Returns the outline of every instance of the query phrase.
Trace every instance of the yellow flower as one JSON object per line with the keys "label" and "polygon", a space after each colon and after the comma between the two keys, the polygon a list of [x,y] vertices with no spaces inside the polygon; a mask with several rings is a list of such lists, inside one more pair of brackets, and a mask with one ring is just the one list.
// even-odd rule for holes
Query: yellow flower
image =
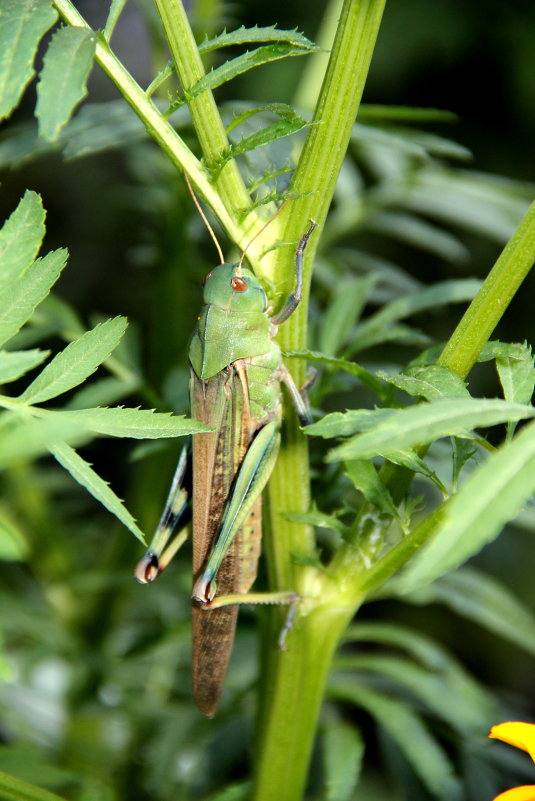
{"label": "yellow flower", "polygon": [[[535,763],[535,724],[531,724],[520,722],[506,722],[492,727],[490,732],[489,737],[501,740],[507,743],[523,750],[529,753]],[[535,785],[517,787],[500,794],[492,801],[535,801]]]}

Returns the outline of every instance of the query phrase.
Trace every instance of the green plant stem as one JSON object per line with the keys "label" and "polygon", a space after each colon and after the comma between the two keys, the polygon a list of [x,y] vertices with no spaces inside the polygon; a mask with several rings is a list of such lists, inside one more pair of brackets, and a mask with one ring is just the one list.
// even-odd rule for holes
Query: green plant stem
{"label": "green plant stem", "polygon": [[466,377],[524,279],[535,262],[535,203],[533,203],[487,277],[483,285],[465,313],[441,354],[438,363],[448,368],[463,378]]}
{"label": "green plant stem", "polygon": [[[154,0],[171,52],[177,73],[186,92],[205,76],[205,71],[188,19],[181,0]],[[196,132],[204,155],[208,162],[216,161],[230,145],[211,90],[206,90],[196,97],[189,100],[188,105]],[[225,165],[215,183],[226,208],[236,221],[239,210],[249,206],[251,201],[235,161],[231,160]]]}
{"label": "green plant stem", "polygon": [[[247,233],[239,226],[214,187],[210,182],[201,164],[143,90],[115,55],[103,37],[99,35],[96,46],[95,60],[117,87],[124,98],[143,122],[148,132],[155,140],[177,168],[187,173],[196,190],[210,206],[231,238],[241,247],[245,247],[247,240]],[[65,21],[72,26],[91,28],[69,0],[54,0],[54,5]]]}
{"label": "green plant stem", "polygon": [[[270,483],[269,495],[271,538],[266,550],[271,586],[296,589],[306,601],[301,607],[295,629],[289,636],[288,653],[272,649],[263,666],[261,693],[264,697],[260,709],[253,798],[258,801],[276,798],[280,801],[296,801],[302,797],[325,682],[331,660],[340,636],[356,609],[357,600],[348,605],[337,585],[329,591],[329,605],[325,604],[327,577],[296,564],[296,557],[313,558],[315,553],[312,531],[305,526],[288,522],[285,512],[307,511],[310,504],[309,471],[307,445],[294,422],[289,420],[284,429],[284,444]],[[326,216],[362,94],[384,6],[384,0],[345,0],[329,64],[322,87],[314,120],[294,176],[291,189],[302,196],[290,203],[280,221],[281,238],[286,242],[296,242],[304,231],[309,218],[315,219],[321,226]],[[313,236],[306,252],[303,301],[300,308],[281,329],[279,340],[284,350],[300,350],[306,347],[306,311],[312,263],[317,244]],[[288,254],[277,248],[272,259],[273,278],[279,285],[288,272]],[[308,583],[311,576],[315,577],[317,593],[312,601]],[[303,369],[301,365],[292,365],[298,383],[302,383]],[[276,611],[271,617],[271,632],[281,623]]]}

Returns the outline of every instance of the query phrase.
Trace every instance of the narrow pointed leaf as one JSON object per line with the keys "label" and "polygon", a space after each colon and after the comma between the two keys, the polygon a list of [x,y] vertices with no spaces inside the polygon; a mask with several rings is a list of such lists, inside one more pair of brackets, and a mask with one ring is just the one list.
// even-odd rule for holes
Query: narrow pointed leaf
{"label": "narrow pointed leaf", "polygon": [[42,788],[0,771],[0,797],[4,801],[65,801],[65,799]]}
{"label": "narrow pointed leaf", "polygon": [[464,567],[439,579],[426,587],[403,596],[403,600],[418,604],[440,603],[518,647],[535,657],[535,616],[510,589],[492,577],[473,568]]}
{"label": "narrow pointed leaf", "polygon": [[7,383],[15,380],[44,361],[51,352],[47,350],[34,349],[25,351],[0,351],[0,384]]}
{"label": "narrow pointed leaf", "polygon": [[123,317],[116,317],[100,324],[71,343],[50,362],[22,394],[19,399],[29,404],[40,403],[63,393],[80,384],[97,369],[100,364],[107,359],[118,344],[127,327],[127,320]]}
{"label": "narrow pointed leaf", "polygon": [[36,257],[45,233],[44,219],[45,215],[40,196],[35,192],[27,190],[15,210],[5,222],[0,232],[0,294],[30,266]]}
{"label": "narrow pointed leaf", "polygon": [[170,108],[174,109],[187,100],[195,98],[208,89],[212,90],[231,80],[237,76],[255,67],[290,56],[299,56],[306,55],[317,48],[295,46],[288,42],[281,41],[266,45],[244,53],[212,70],[193,86],[189,88],[184,98],[172,104]]}
{"label": "narrow pointed leaf", "polygon": [[431,793],[442,801],[451,801],[459,798],[459,786],[454,776],[452,766],[444,750],[440,747],[419,718],[408,705],[391,697],[358,685],[354,682],[334,682],[330,695],[342,700],[348,701],[368,711],[377,721],[380,726],[390,735],[414,770]]}
{"label": "narrow pointed leaf", "polygon": [[475,471],[457,494],[446,505],[435,533],[429,544],[420,550],[401,579],[399,585],[402,591],[408,592],[424,585],[455,568],[480,551],[483,546],[494,539],[501,531],[504,525],[516,515],[535,490],[535,426],[532,422],[511,442],[503,446]]}
{"label": "narrow pointed leaf", "polygon": [[37,259],[19,279],[3,293],[0,304],[0,346],[13,337],[30,317],[37,306],[47,295],[65,265],[68,254],[65,249],[59,249],[48,254],[41,259]]}
{"label": "narrow pointed leaf", "polygon": [[474,279],[467,279],[440,282],[417,292],[408,294],[396,299],[367,319],[358,327],[354,340],[352,350],[363,347],[363,343],[367,343],[370,337],[375,337],[378,331],[393,323],[420,312],[432,308],[437,308],[446,304],[463,302],[472,300],[481,287],[481,281]]}
{"label": "narrow pointed leaf", "polygon": [[86,83],[92,66],[96,43],[96,36],[93,32],[81,27],[63,26],[53,36],[44,59],[44,63],[37,89],[36,116],[39,122],[39,132],[42,137],[51,142],[56,141],[61,129],[69,120],[75,108],[87,93]]}
{"label": "narrow pointed leaf", "polygon": [[60,412],[62,417],[83,427],[88,430],[107,435],[121,437],[158,439],[162,437],[174,437],[210,431],[205,425],[189,418],[163,413],[159,413],[149,410],[122,407],[108,408],[107,407]]}
{"label": "narrow pointed leaf", "polygon": [[50,447],[51,452],[62,466],[71,474],[73,478],[93,495],[100,503],[120,520],[141,542],[145,542],[144,535],[137,525],[134,519],[123,503],[104,480],[94,471],[91,465],[87,462],[72,448],[63,442]]}
{"label": "narrow pointed leaf", "polygon": [[359,319],[371,289],[378,280],[377,275],[372,274],[349,281],[339,281],[334,299],[325,313],[320,332],[319,346],[321,352],[329,356],[337,355],[346,341],[351,331]]}
{"label": "narrow pointed leaf", "polygon": [[367,501],[376,507],[382,513],[395,518],[398,518],[398,512],[393,502],[391,495],[387,488],[382,482],[374,466],[371,462],[362,460],[352,460],[347,462],[346,467],[346,473],[356,488],[363,494]]}
{"label": "narrow pointed leaf", "polygon": [[304,432],[313,436],[319,436],[326,438],[349,436],[358,432],[377,428],[381,423],[386,421],[395,414],[397,410],[386,408],[372,410],[364,409],[350,410],[346,412],[335,412],[328,414],[320,420],[303,428]]}
{"label": "narrow pointed leaf", "polygon": [[205,39],[199,46],[199,52],[203,54],[227,46],[236,45],[253,42],[273,42],[280,41],[287,42],[295,46],[311,50],[317,50],[317,46],[296,29],[294,30],[281,30],[273,26],[247,28],[243,26],[238,29],[229,32],[225,31],[212,39]]}
{"label": "narrow pointed leaf", "polygon": [[345,723],[339,722],[328,724],[325,728],[322,735],[322,747],[325,775],[326,801],[351,801],[360,773],[364,751],[364,741],[359,731],[355,727]]}
{"label": "narrow pointed leaf", "polygon": [[418,445],[423,445],[441,437],[456,435],[468,435],[473,429],[535,416],[535,409],[524,405],[511,403],[497,399],[459,399],[436,400],[431,403],[424,403],[405,409],[391,410],[390,415],[373,429],[357,435],[330,452],[327,457],[327,461],[369,458],[379,453],[383,454],[412,448]]}
{"label": "narrow pointed leaf", "polygon": [[0,560],[7,561],[23,561],[28,554],[30,549],[21,530],[15,524],[12,520],[8,518],[0,511]]}
{"label": "narrow pointed leaf", "polygon": [[51,3],[44,0],[2,0],[0,7],[0,119],[7,117],[16,106],[27,84],[34,74],[33,63],[40,39],[56,20],[57,14]]}

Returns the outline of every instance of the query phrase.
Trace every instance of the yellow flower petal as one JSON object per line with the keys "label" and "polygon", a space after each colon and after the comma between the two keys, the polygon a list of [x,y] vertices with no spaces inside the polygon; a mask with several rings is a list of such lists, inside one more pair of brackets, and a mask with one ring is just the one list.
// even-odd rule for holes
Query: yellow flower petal
{"label": "yellow flower petal", "polygon": [[493,801],[535,801],[535,786],[520,786],[504,792],[497,796]]}
{"label": "yellow flower petal", "polygon": [[522,722],[506,722],[492,727],[490,732],[489,737],[498,739],[528,752],[535,762],[535,725]]}

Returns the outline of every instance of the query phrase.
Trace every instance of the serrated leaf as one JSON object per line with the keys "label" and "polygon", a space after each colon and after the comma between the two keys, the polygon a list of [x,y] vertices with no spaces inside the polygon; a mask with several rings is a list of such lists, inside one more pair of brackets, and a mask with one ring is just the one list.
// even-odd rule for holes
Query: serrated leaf
{"label": "serrated leaf", "polygon": [[415,451],[411,450],[393,451],[378,454],[392,463],[406,468],[415,473],[421,474],[433,482],[444,495],[447,496],[447,491],[444,485],[437,475],[423,460]]}
{"label": "serrated leaf", "polygon": [[357,363],[340,358],[332,357],[316,351],[285,351],[283,354],[285,358],[298,358],[325,364],[349,373],[359,379],[372,390],[382,399],[386,398],[386,393],[380,381],[374,375]]}
{"label": "serrated leaf", "polygon": [[79,425],[91,431],[106,435],[121,437],[158,439],[164,437],[175,437],[211,431],[208,427],[201,423],[183,416],[176,416],[169,413],[158,413],[150,410],[122,407],[108,408],[105,407],[61,412],[61,417]]}
{"label": "serrated leaf", "polygon": [[365,409],[351,410],[344,412],[336,412],[325,415],[322,419],[303,428],[304,433],[314,436],[320,436],[324,438],[331,438],[351,435],[359,431],[365,431],[376,428],[381,422],[385,421],[397,411],[393,409],[386,408],[370,410]]}
{"label": "serrated leaf", "polygon": [[389,375],[381,371],[377,373],[378,377],[415,397],[421,397],[431,401],[442,398],[452,398],[471,397],[464,381],[457,375],[445,367],[436,364],[422,367],[411,367],[399,375]]}
{"label": "serrated leaf", "polygon": [[31,265],[37,255],[45,233],[44,219],[45,215],[40,196],[35,192],[27,190],[15,210],[5,222],[0,232],[0,294]]}
{"label": "serrated leaf", "polygon": [[404,574],[399,580],[401,591],[409,592],[432,581],[462,564],[498,535],[505,524],[514,517],[535,490],[535,425],[531,423],[525,427],[515,439],[503,446],[473,473],[456,495],[445,504],[432,540],[418,552]]}
{"label": "serrated leaf", "polygon": [[16,106],[26,86],[34,74],[33,63],[39,42],[44,33],[53,25],[57,17],[57,13],[53,8],[51,3],[40,0],[3,0],[0,9],[0,119],[7,117]]}
{"label": "serrated leaf", "polygon": [[495,578],[473,568],[464,567],[446,576],[443,576],[423,589],[403,595],[403,600],[417,604],[440,603],[489,631],[514,644],[535,657],[535,616],[506,586],[499,582]]}
{"label": "serrated leaf", "polygon": [[369,461],[357,460],[351,460],[346,463],[346,473],[354,485],[364,496],[367,501],[374,506],[382,513],[397,519],[399,516],[390,494],[387,488],[382,482],[373,464]]}
{"label": "serrated leaf", "polygon": [[96,43],[96,35],[86,28],[69,26],[63,26],[54,34],[44,58],[44,64],[37,87],[37,101],[35,113],[39,123],[39,134],[47,140],[53,142],[57,140],[60,130],[69,120],[75,108],[87,93],[86,83],[92,66]]}
{"label": "serrated leaf", "polygon": [[50,451],[61,465],[67,470],[76,481],[80,484],[107,509],[119,519],[141,542],[145,543],[144,535],[137,525],[133,517],[126,508],[122,500],[113,492],[108,483],[101,478],[93,469],[91,465],[87,462],[72,448],[63,442],[50,447]]}
{"label": "serrated leaf", "polygon": [[255,113],[269,111],[281,117],[279,121],[266,126],[235,143],[231,143],[228,149],[220,155],[217,160],[207,166],[213,178],[217,178],[225,164],[238,156],[269,144],[298,132],[311,124],[308,120],[301,117],[289,106],[285,104],[271,104],[257,109],[249,109],[233,121],[232,127]]}
{"label": "serrated leaf", "polygon": [[185,93],[184,98],[171,104],[170,109],[171,110],[196,97],[206,90],[212,90],[231,80],[244,72],[267,63],[287,57],[306,55],[318,48],[314,46],[308,47],[296,46],[288,42],[277,42],[248,51],[226,62],[208,73]]}
{"label": "serrated leaf", "polygon": [[481,287],[481,281],[474,279],[467,279],[440,282],[414,293],[407,294],[389,303],[358,326],[351,348],[351,353],[369,346],[368,341],[375,342],[379,332],[395,322],[417,313],[432,308],[438,308],[444,304],[463,302],[472,300]]}
{"label": "serrated leaf", "polygon": [[205,39],[198,47],[200,53],[203,54],[227,46],[236,45],[253,42],[266,42],[285,41],[295,46],[317,51],[317,46],[301,33],[296,30],[281,30],[273,26],[247,28],[243,26],[238,29],[228,32],[226,30],[222,33],[211,39]]}
{"label": "serrated leaf", "polygon": [[12,338],[30,317],[34,310],[47,295],[65,265],[68,253],[65,249],[59,249],[48,254],[44,257],[36,260],[16,282],[9,287],[2,295],[0,309],[0,346]]}
{"label": "serrated leaf", "polygon": [[535,382],[535,373],[534,362],[530,347],[526,345],[514,345],[507,354],[499,354],[496,358],[496,365],[501,384],[504,392],[504,399],[520,403],[529,403],[531,399]]}
{"label": "serrated leaf", "polygon": [[373,690],[353,683],[334,681],[329,694],[339,699],[350,702],[368,711],[393,739],[402,753],[430,792],[441,801],[452,801],[460,798],[460,788],[453,774],[453,768],[445,752],[438,744],[418,717],[407,704]]}
{"label": "serrated leaf", "polygon": [[535,409],[524,405],[511,403],[497,399],[466,399],[460,398],[433,401],[405,409],[390,410],[389,416],[377,425],[374,429],[358,434],[333,450],[327,456],[327,461],[370,458],[378,453],[386,454],[423,445],[442,437],[457,435],[468,435],[474,428],[490,426],[534,416]]}
{"label": "serrated leaf", "polygon": [[80,384],[95,371],[102,362],[106,360],[118,344],[127,327],[127,320],[123,317],[116,317],[100,324],[84,334],[78,339],[72,342],[49,363],[22,394],[19,399],[27,404],[36,404],[57,396]]}
{"label": "serrated leaf", "polygon": [[321,528],[329,529],[338,533],[343,537],[347,535],[348,529],[343,522],[333,515],[329,515],[321,512],[314,508],[312,511],[305,513],[286,513],[285,518],[293,522],[297,522]]}
{"label": "serrated leaf", "polygon": [[139,381],[127,381],[126,378],[116,378],[112,376],[89,383],[80,388],[68,402],[65,408],[72,410],[79,409],[84,409],[92,407],[106,406],[117,403],[137,389],[139,385]]}
{"label": "serrated leaf", "polygon": [[17,379],[27,372],[40,364],[47,358],[50,353],[48,350],[33,349],[26,351],[0,351],[0,384],[4,384]]}
{"label": "serrated leaf", "polygon": [[353,792],[357,784],[361,768],[364,751],[364,741],[358,729],[345,723],[338,722],[327,724],[322,733],[322,746],[326,793],[326,801],[349,801],[353,796]]}

